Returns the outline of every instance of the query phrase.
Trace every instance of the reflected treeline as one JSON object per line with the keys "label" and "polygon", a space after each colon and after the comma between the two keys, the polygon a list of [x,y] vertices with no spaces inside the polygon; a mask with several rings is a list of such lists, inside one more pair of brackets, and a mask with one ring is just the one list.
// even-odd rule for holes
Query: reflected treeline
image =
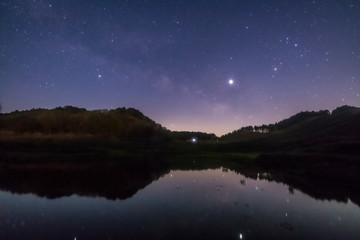
{"label": "reflected treeline", "polygon": [[168,173],[169,169],[153,162],[150,164],[145,161],[137,161],[130,163],[114,163],[110,162],[106,163],[82,164],[64,164],[38,165],[30,164],[26,166],[22,165],[18,167],[15,165],[0,168],[0,188],[5,191],[21,194],[31,193],[43,197],[52,199],[75,194],[82,196],[95,196],[104,197],[108,199],[127,199],[163,175]]}
{"label": "reflected treeline", "polygon": [[[338,180],[340,178],[319,177],[319,175],[312,176],[309,172],[284,171],[284,170],[279,171],[263,167],[255,167],[251,168],[235,164],[231,161],[222,161],[217,163],[207,164],[203,164],[192,160],[193,168],[190,164],[169,166],[163,162],[145,161],[139,161],[131,162],[114,163],[114,162],[86,164],[54,164],[48,165],[40,164],[38,165],[30,164],[25,167],[22,165],[18,167],[15,165],[0,167],[0,187],[2,190],[20,194],[32,193],[42,197],[51,198],[57,198],[74,194],[82,196],[95,196],[104,197],[108,199],[126,199],[132,196],[140,190],[167,173],[171,170],[190,170],[213,169],[223,167],[243,175],[248,178],[255,179],[260,179],[279,182],[289,186],[289,192],[296,192],[298,190],[315,198],[323,200],[325,199],[345,202],[349,199],[360,207],[360,192],[357,185],[353,182]],[[246,184],[246,181],[241,178],[239,184]]]}
{"label": "reflected treeline", "polygon": [[282,183],[289,186],[289,192],[293,193],[298,190],[316,199],[323,200],[335,200],[341,202],[346,202],[350,199],[354,203],[360,206],[360,192],[356,183],[360,183],[360,175],[358,174],[360,170],[360,163],[357,158],[338,156],[321,156],[317,155],[301,156],[291,155],[281,156],[267,156],[263,155],[257,161],[256,170],[249,171],[249,169],[238,168],[232,169],[248,178],[257,179],[263,179]]}
{"label": "reflected treeline", "polygon": [[354,203],[360,207],[360,193],[356,184],[346,183],[337,181],[333,181],[314,177],[315,178],[309,178],[299,175],[294,175],[287,173],[276,171],[258,174],[253,172],[249,172],[237,169],[237,172],[243,175],[248,178],[265,180],[278,182],[289,186],[289,193],[296,194],[297,190],[302,192],[316,199],[321,200],[335,200],[339,202],[348,202],[349,199]]}

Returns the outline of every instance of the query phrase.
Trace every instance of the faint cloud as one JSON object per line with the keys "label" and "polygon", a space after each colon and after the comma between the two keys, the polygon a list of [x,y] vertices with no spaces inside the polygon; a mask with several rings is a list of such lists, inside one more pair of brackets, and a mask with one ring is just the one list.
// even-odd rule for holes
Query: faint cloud
{"label": "faint cloud", "polygon": [[220,116],[228,113],[231,112],[231,106],[229,104],[223,103],[214,103],[211,108],[214,115],[216,116]]}
{"label": "faint cloud", "polygon": [[152,85],[159,90],[164,91],[172,91],[174,89],[174,85],[172,80],[167,76],[165,75],[163,75]]}

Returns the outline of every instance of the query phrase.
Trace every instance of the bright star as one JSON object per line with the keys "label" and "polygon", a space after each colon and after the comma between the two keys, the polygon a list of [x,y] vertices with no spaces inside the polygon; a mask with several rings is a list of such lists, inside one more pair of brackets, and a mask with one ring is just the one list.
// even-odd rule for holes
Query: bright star
{"label": "bright star", "polygon": [[234,84],[234,80],[233,79],[229,79],[228,82],[229,85],[233,85]]}
{"label": "bright star", "polygon": [[103,76],[100,74],[97,76],[100,78]]}

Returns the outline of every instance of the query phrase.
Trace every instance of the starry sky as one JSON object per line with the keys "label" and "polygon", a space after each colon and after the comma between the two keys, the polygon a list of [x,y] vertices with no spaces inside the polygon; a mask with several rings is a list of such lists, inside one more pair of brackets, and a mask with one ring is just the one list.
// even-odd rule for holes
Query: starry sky
{"label": "starry sky", "polygon": [[327,109],[331,110],[342,105],[360,106],[360,1],[352,0],[276,0],[199,0],[177,1],[103,0],[0,0],[0,102],[3,112],[36,108],[51,108],[68,105],[93,109],[113,109],[119,107],[134,107],[165,127],[171,130],[203,131],[220,135],[248,125],[274,123],[301,111]]}

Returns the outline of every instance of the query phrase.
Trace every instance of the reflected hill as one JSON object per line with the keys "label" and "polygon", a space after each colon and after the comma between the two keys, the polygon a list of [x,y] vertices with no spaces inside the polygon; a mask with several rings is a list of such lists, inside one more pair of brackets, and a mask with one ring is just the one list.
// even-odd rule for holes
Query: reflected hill
{"label": "reflected hill", "polygon": [[[4,191],[20,194],[26,194],[31,193],[41,197],[52,199],[71,195],[104,197],[110,200],[114,200],[118,199],[123,200],[131,197],[139,191],[166,174],[173,170],[201,170],[223,168],[234,171],[248,178],[279,182],[289,186],[289,191],[292,192],[300,191],[316,199],[323,200],[335,200],[341,202],[346,202],[350,199],[354,203],[360,206],[360,193],[357,185],[352,182],[346,181],[338,181],[337,178],[320,177],[316,174],[312,176],[311,174],[305,175],[300,173],[285,171],[272,170],[268,168],[258,167],[251,167],[239,164],[232,161],[219,161],[217,162],[200,159],[183,165],[177,164],[173,166],[163,162],[149,164],[149,161],[142,161],[123,163],[106,162],[101,164],[96,163],[90,164],[66,164],[36,165],[18,166],[14,165],[0,168],[0,188]],[[197,159],[195,155],[193,159]]]}
{"label": "reflected hill", "polygon": [[[351,178],[349,177],[347,172],[342,169],[333,168],[332,170],[319,168],[317,169],[312,167],[308,169],[304,169],[303,167],[297,168],[296,167],[285,169],[274,168],[264,164],[263,166],[259,166],[251,171],[246,168],[236,168],[232,169],[248,178],[255,179],[261,179],[278,182],[288,186],[291,193],[297,190],[302,192],[318,200],[335,200],[339,202],[347,202],[350,200],[360,207],[360,192],[356,183],[360,182],[360,177],[358,176]],[[289,156],[285,156],[286,159],[276,159],[279,161],[290,161]],[[357,166],[356,171],[360,170],[360,166]],[[304,161],[314,161],[311,158]],[[264,158],[268,162],[268,158]],[[332,171],[333,175],[329,175]]]}
{"label": "reflected hill", "polygon": [[100,164],[96,163],[90,164],[66,164],[36,165],[32,164],[19,166],[3,167],[0,168],[0,187],[2,190],[9,191],[13,193],[22,194],[32,193],[38,196],[51,199],[58,198],[75,194],[81,196],[93,196],[104,197],[111,200],[120,199],[126,199],[131,197],[139,191],[168,172],[169,169],[156,164],[151,164],[139,162],[122,164],[109,162]]}

